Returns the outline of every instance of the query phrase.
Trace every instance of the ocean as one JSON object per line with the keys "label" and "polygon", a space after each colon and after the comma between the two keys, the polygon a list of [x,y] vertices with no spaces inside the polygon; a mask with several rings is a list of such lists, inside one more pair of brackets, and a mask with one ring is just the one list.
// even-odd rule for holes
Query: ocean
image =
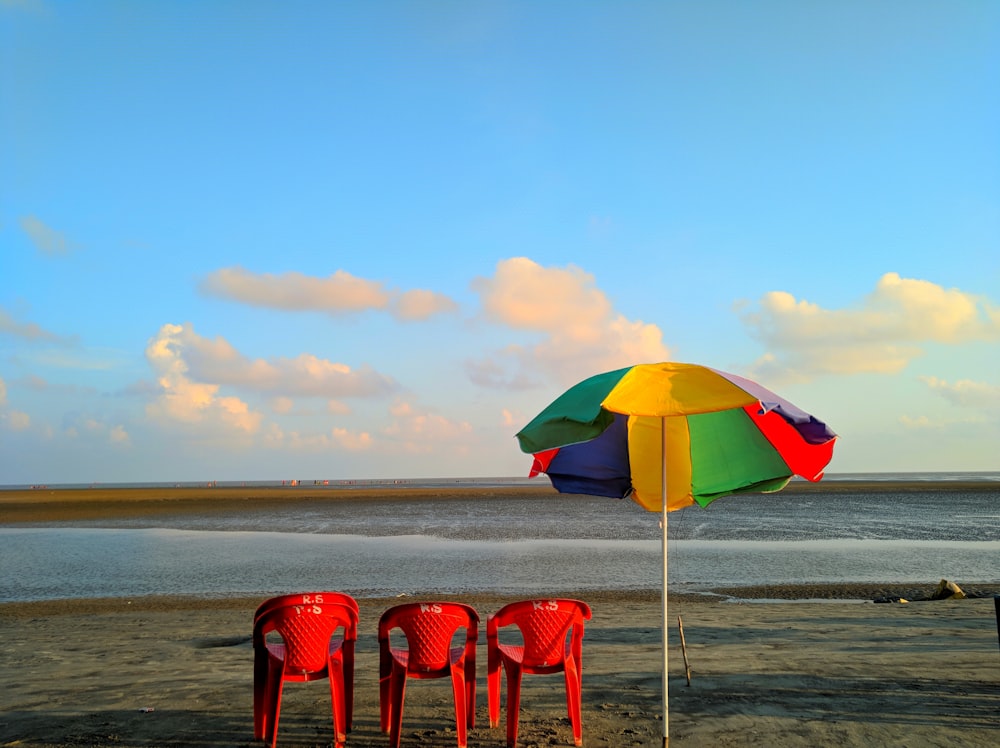
{"label": "ocean", "polygon": [[[662,538],[658,515],[645,512],[629,501],[558,495],[543,500],[523,498],[479,500],[346,502],[313,511],[273,512],[265,520],[254,514],[209,515],[5,525],[0,517],[0,602],[96,597],[127,597],[151,595],[264,596],[302,589],[337,589],[362,597],[487,593],[537,595],[590,590],[660,590],[662,583]],[[859,583],[936,585],[943,577],[964,585],[1000,583],[1000,473],[956,474],[837,474],[838,488],[820,492],[799,491],[794,482],[782,492],[721,498],[706,508],[693,507],[668,515],[669,591],[696,592],[722,587]],[[881,490],[879,485],[899,481],[954,481],[956,488],[905,491]],[[520,479],[458,481],[397,481],[392,485],[484,485],[518,483]],[[961,490],[961,480],[988,481],[987,490]]]}

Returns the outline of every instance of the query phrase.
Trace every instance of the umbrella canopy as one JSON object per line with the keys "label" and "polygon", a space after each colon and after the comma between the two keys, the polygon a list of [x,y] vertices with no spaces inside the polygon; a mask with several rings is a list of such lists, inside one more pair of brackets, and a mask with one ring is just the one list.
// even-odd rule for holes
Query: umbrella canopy
{"label": "umbrella canopy", "polygon": [[[517,434],[522,451],[536,455],[532,474],[547,473],[556,489],[565,492],[622,498],[628,496],[649,511],[663,510],[663,466],[667,474],[667,511],[673,511],[697,503],[704,507],[716,498],[737,493],[781,490],[794,474],[816,482],[832,457],[835,434],[822,422],[752,380],[703,366],[670,362],[634,366],[593,376],[568,389]],[[666,434],[666,448],[661,448],[663,430]]]}
{"label": "umbrella canopy", "polygon": [[794,475],[818,482],[831,458],[836,434],[821,421],[751,380],[704,366],[683,363],[666,362],[633,366],[592,376],[564,392],[517,434],[522,451],[535,455],[531,475],[546,473],[557,491],[619,498],[630,497],[647,511],[662,512],[663,548],[663,744],[668,744],[667,671],[667,512],[698,504],[705,507],[718,497],[747,492],[780,491]]}

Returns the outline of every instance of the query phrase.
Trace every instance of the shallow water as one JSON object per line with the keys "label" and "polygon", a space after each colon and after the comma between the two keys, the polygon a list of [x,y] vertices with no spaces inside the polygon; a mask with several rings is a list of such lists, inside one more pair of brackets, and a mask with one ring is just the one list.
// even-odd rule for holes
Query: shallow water
{"label": "shallow water", "polygon": [[[0,529],[0,552],[4,573],[0,588],[0,601],[163,594],[220,595],[268,594],[297,589],[338,588],[361,597],[405,594],[481,592],[529,593],[548,590],[659,589],[661,577],[661,543],[653,540],[528,540],[506,541],[458,540],[415,535],[380,537],[349,535],[142,529],[131,530],[38,528],[18,530]],[[693,591],[719,586],[856,582],[937,582],[938,578],[996,582],[1000,542],[830,540],[808,541],[759,541],[679,540],[668,543],[670,589]]]}
{"label": "shallow water", "polygon": [[[0,528],[0,601],[162,594],[263,595],[301,589],[337,588],[362,597],[404,594],[486,592],[513,593],[599,589],[649,590],[661,588],[662,549],[658,515],[643,512],[631,502],[585,497],[556,496],[549,499],[351,502],[319,510],[218,516],[193,514],[169,519],[109,520]],[[996,491],[798,493],[790,489],[777,494],[723,498],[704,509],[694,507],[669,515],[669,577],[671,590],[694,591],[723,586],[860,582],[936,584],[942,577],[962,582],[1000,582],[1000,484]]]}

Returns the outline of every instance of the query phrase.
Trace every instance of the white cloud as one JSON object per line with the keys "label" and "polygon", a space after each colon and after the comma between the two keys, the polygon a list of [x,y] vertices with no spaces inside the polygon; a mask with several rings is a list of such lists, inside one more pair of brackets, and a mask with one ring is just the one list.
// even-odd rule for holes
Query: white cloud
{"label": "white cloud", "polygon": [[327,403],[327,412],[337,415],[346,415],[351,413],[352,411],[351,407],[347,404],[338,400],[329,400]]}
{"label": "white cloud", "polygon": [[254,274],[240,267],[232,267],[218,270],[208,275],[200,285],[201,292],[253,306],[291,311],[317,311],[337,315],[356,313],[369,310],[385,311],[404,321],[421,320],[440,313],[453,311],[458,308],[454,301],[443,295],[427,290],[418,289],[402,292],[385,288],[382,283],[356,277],[341,269],[326,278],[310,276],[297,272]]}
{"label": "white cloud", "polygon": [[44,329],[36,323],[30,322],[21,322],[14,319],[7,311],[0,307],[0,334],[6,334],[30,341],[41,341],[65,344],[71,342],[71,339],[63,337]]}
{"label": "white cloud", "polygon": [[393,316],[402,321],[421,321],[429,318],[437,314],[456,311],[458,307],[454,301],[443,295],[427,290],[418,290],[404,292],[394,299],[390,307]]}
{"label": "white cloud", "polygon": [[978,414],[966,417],[946,418],[933,419],[924,415],[914,417],[906,415],[900,416],[899,421],[907,430],[918,431],[947,430],[956,428],[966,431],[972,428],[995,425],[995,421],[991,421],[983,416]]}
{"label": "white cloud", "polygon": [[442,446],[461,449],[465,448],[473,431],[471,424],[466,421],[455,421],[435,413],[419,409],[405,401],[399,401],[392,406],[390,413],[394,421],[384,429],[383,434],[397,445],[405,452],[411,454],[426,454],[438,451]]}
{"label": "white cloud", "polygon": [[131,446],[131,438],[123,425],[114,425],[109,431],[109,440],[114,444],[121,446]]}
{"label": "white cloud", "polygon": [[875,289],[854,309],[829,310],[781,291],[769,292],[758,302],[758,310],[743,314],[743,320],[753,335],[766,344],[769,349],[752,375],[769,379],[806,379],[816,375],[868,373],[895,374],[903,369],[931,343],[953,345],[971,342],[1000,340],[1000,310],[987,299],[921,280],[901,278],[897,273],[886,273],[878,282]]}
{"label": "white cloud", "polygon": [[[392,381],[366,369],[358,371],[305,354],[295,359],[249,360],[222,338],[211,340],[199,336],[190,325],[165,324],[148,344],[145,356],[157,375],[159,390],[146,409],[147,416],[156,423],[183,429],[193,438],[203,440],[236,439],[225,443],[230,447],[256,444],[273,449],[310,452],[338,450],[354,452],[373,448],[376,442],[368,432],[351,430],[337,426],[326,432],[308,434],[282,428],[279,424],[265,421],[263,415],[238,396],[223,393],[224,388],[271,396],[267,401],[274,415],[291,414],[294,404],[293,397],[316,396],[361,397],[383,395],[394,387]],[[339,414],[349,412],[349,408],[334,397],[327,400],[329,412]]]}
{"label": "white cloud", "polygon": [[353,432],[347,429],[336,427],[326,433],[310,434],[303,434],[297,431],[284,432],[275,426],[267,435],[266,441],[270,447],[285,449],[292,452],[319,453],[335,451],[356,452],[362,452],[372,449],[375,445],[375,441],[369,432]]}
{"label": "white cloud", "polygon": [[215,401],[224,422],[238,430],[251,434],[257,432],[262,421],[262,414],[250,410],[250,406],[238,397],[218,397]]}
{"label": "white cloud", "polygon": [[334,428],[331,432],[332,437],[337,446],[348,451],[361,451],[370,449],[374,443],[370,434],[366,432],[352,432],[346,429],[340,428]]}
{"label": "white cloud", "polygon": [[254,274],[240,267],[222,268],[210,274],[201,284],[200,289],[208,294],[256,306],[294,311],[317,310],[333,313],[345,313],[373,309],[383,309],[388,305],[389,295],[378,283],[357,278],[341,270],[326,278],[311,277],[298,272]]}
{"label": "white cloud", "polygon": [[933,422],[926,416],[911,417],[904,415],[899,418],[900,423],[906,428],[914,430],[923,430],[939,428],[943,425],[937,422]]}
{"label": "white cloud", "polygon": [[501,389],[518,390],[529,389],[539,384],[539,379],[523,369],[511,371],[513,363],[525,355],[525,351],[519,347],[511,347],[503,351],[499,352],[494,356],[488,356],[474,360],[467,360],[464,365],[466,374],[473,383],[479,386],[491,389]]}
{"label": "white cloud", "polygon": [[14,410],[0,414],[0,419],[7,421],[7,427],[12,431],[27,431],[31,426],[31,420],[30,415],[25,412]]}
{"label": "white cloud", "polygon": [[7,400],[7,387],[3,378],[0,378],[0,409],[0,425],[4,425],[8,429],[12,431],[25,431],[31,427],[31,418],[27,413],[16,410],[6,410]]}
{"label": "white cloud", "polygon": [[248,359],[223,338],[208,339],[197,334],[189,324],[180,326],[168,324],[163,326],[147,350],[147,357],[153,360],[171,360],[172,366],[183,365],[185,376],[192,383],[210,383],[214,386],[232,386],[246,391],[277,397],[284,396],[340,398],[349,397],[376,397],[391,393],[396,387],[394,381],[366,366],[358,369],[303,353],[294,358]]}
{"label": "white cloud", "polygon": [[968,380],[959,380],[953,383],[934,377],[921,377],[921,381],[925,383],[932,391],[938,394],[954,405],[978,409],[1000,409],[1000,386],[987,383]]}
{"label": "white cloud", "polygon": [[662,332],[656,325],[628,319],[616,312],[607,296],[595,286],[593,276],[572,265],[562,268],[546,268],[523,256],[499,262],[493,278],[478,278],[472,286],[480,295],[484,315],[490,321],[516,329],[538,332],[543,338],[531,347],[513,346],[484,359],[467,363],[467,372],[474,382],[485,386],[515,388],[531,386],[539,374],[550,376],[565,384],[579,380],[581,371],[602,371],[644,362],[669,359],[669,352],[662,340]]}
{"label": "white cloud", "polygon": [[156,337],[149,341],[146,351],[147,359],[156,372],[161,392],[155,400],[147,405],[146,412],[151,419],[160,423],[196,424],[200,426],[214,426],[227,430],[236,430],[251,434],[259,429],[262,418],[261,414],[251,412],[247,404],[234,397],[219,397],[219,384],[192,381],[189,372],[189,367],[184,355],[186,338],[197,335],[188,327],[168,324],[163,326]]}
{"label": "white cloud", "polygon": [[63,428],[63,435],[72,439],[85,438],[90,441],[105,441],[117,447],[128,447],[132,446],[131,437],[123,424],[110,425],[98,417],[90,416],[76,416],[69,419]]}
{"label": "white cloud", "polygon": [[70,245],[64,234],[51,228],[33,215],[20,218],[20,225],[40,253],[50,256],[60,256],[68,254],[70,250]]}

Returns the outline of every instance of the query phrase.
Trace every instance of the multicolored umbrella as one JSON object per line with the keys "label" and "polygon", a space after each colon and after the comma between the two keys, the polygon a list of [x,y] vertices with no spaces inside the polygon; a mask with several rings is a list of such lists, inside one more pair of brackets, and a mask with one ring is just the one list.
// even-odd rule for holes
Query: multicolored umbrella
{"label": "multicolored umbrella", "polygon": [[668,737],[667,680],[667,512],[698,504],[704,507],[717,498],[738,493],[779,491],[796,475],[817,482],[831,459],[836,435],[824,423],[751,380],[704,366],[666,362],[633,366],[593,376],[568,389],[517,434],[522,451],[535,455],[531,475],[546,473],[557,491],[620,498],[629,497],[648,511],[662,512],[663,550],[663,704],[664,746]]}

